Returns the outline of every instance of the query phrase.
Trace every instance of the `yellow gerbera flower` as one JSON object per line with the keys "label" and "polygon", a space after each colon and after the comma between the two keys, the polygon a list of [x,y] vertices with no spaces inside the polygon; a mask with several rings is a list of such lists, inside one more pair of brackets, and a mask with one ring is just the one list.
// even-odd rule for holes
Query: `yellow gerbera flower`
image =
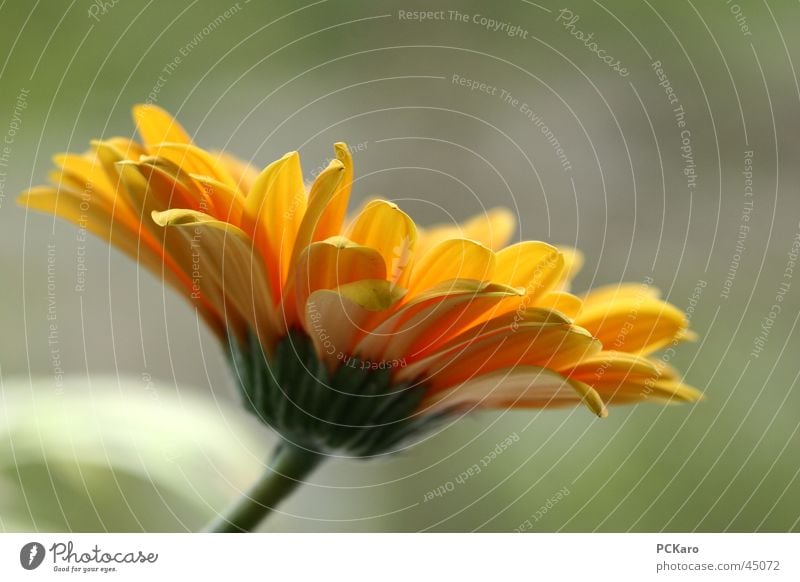
{"label": "yellow gerbera flower", "polygon": [[345,219],[354,172],[347,145],[335,144],[335,157],[307,189],[297,152],[291,152],[259,172],[228,155],[201,150],[175,120],[154,105],[140,105],[133,110],[142,144],[123,138],[95,141],[87,154],[57,156],[51,187],[35,187],[18,199],[27,207],[58,215],[89,230],[128,254],[185,296],[226,345],[248,407],[294,446],[314,451],[342,450],[363,457],[388,451],[432,419],[477,408],[546,407],[584,403],[599,416],[606,416],[606,404],[645,400],[697,400],[699,392],[682,384],[675,370],[650,357],[654,351],[689,337],[684,313],[660,299],[650,285],[623,285],[599,289],[578,297],[567,290],[582,261],[579,252],[532,240],[506,246],[516,227],[511,213],[497,208],[458,227],[443,225],[421,230],[395,203],[372,199],[349,221]]}

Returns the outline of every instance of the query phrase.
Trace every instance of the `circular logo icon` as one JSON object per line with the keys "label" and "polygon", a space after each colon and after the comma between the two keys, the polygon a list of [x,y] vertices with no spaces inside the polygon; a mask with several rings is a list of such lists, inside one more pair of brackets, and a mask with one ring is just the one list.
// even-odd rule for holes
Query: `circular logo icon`
{"label": "circular logo icon", "polygon": [[23,546],[20,552],[20,562],[23,568],[27,570],[33,570],[40,566],[45,557],[45,549],[43,545],[37,542],[29,542]]}

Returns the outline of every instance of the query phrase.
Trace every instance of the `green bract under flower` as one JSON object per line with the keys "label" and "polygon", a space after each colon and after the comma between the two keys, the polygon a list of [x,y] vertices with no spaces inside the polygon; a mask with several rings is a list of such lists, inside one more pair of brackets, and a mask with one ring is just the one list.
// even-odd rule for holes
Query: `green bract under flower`
{"label": "green bract under flower", "polygon": [[431,427],[444,413],[425,413],[417,411],[426,391],[422,385],[392,383],[390,368],[377,369],[357,359],[348,359],[331,374],[317,355],[312,342],[302,332],[288,334],[278,343],[273,357],[267,356],[255,336],[250,334],[247,343],[229,341],[230,360],[246,407],[264,423],[276,431],[288,442],[316,453],[337,453],[361,457],[373,456],[393,452],[414,435]]}

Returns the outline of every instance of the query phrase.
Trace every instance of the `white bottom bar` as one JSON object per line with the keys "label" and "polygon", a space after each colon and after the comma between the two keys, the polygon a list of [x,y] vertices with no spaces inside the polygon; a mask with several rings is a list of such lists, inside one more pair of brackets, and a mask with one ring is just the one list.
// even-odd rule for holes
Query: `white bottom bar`
{"label": "white bottom bar", "polygon": [[192,579],[201,580],[315,580],[352,582],[441,580],[470,581],[562,580],[596,580],[635,581],[681,579],[690,580],[800,580],[800,534],[247,534],[1,534],[0,539],[0,580],[75,580],[82,579],[123,581]]}

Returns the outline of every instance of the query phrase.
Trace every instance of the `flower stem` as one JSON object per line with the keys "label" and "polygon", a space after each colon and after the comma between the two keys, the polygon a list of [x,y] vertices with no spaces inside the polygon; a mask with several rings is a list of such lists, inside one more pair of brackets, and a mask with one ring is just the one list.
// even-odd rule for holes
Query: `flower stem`
{"label": "flower stem", "polygon": [[256,483],[240,498],[206,527],[206,532],[227,533],[252,532],[259,524],[282,500],[290,495],[317,466],[323,460],[322,456],[284,441],[277,447],[268,467]]}

